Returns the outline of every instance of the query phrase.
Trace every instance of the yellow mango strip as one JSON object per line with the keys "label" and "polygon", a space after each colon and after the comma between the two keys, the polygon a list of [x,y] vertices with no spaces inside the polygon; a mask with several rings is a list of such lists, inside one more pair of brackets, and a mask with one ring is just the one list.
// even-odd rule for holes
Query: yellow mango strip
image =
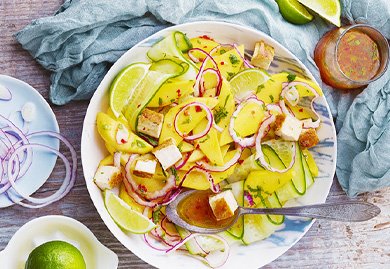
{"label": "yellow mango strip", "polygon": [[188,95],[193,92],[193,86],[195,82],[192,80],[179,81],[174,79],[170,79],[166,82],[165,82],[153,97],[151,101],[147,105],[147,107],[161,107],[169,105],[175,102],[180,98]]}
{"label": "yellow mango strip", "polygon": [[[141,138],[129,130],[128,127],[118,121],[115,120],[103,112],[98,112],[96,120],[98,132],[106,143],[115,149],[115,151],[123,152],[128,153],[138,153],[142,154],[152,151],[153,147]],[[119,128],[124,128],[128,129],[129,136],[128,141],[123,144],[117,144],[116,138],[117,132]]]}
{"label": "yellow mango strip", "polygon": [[[242,67],[243,61],[235,48],[232,49],[220,55],[217,55],[213,57],[216,62],[218,66],[218,68],[224,78],[228,80],[233,76],[240,71],[241,67]],[[238,45],[238,50],[240,51],[241,55],[244,55],[244,45],[240,45],[239,47]]]}
{"label": "yellow mango strip", "polygon": [[233,140],[229,132],[229,128],[227,128],[229,127],[225,128],[221,134],[220,133],[219,144],[221,146],[223,146],[232,142],[233,142]]}
{"label": "yellow mango strip", "polygon": [[318,176],[318,167],[314,159],[314,158],[308,149],[304,149],[302,150],[303,156],[304,156],[309,167],[310,173],[311,171],[312,175],[314,178]]}
{"label": "yellow mango strip", "polygon": [[228,81],[224,79],[222,85],[221,89],[220,94],[218,97],[218,103],[214,109],[213,108],[214,119],[218,126],[222,127],[220,128],[225,128],[229,125],[231,117],[235,109],[235,104],[234,97],[231,91],[231,87],[229,82]]}
{"label": "yellow mango strip", "polygon": [[234,123],[234,129],[239,137],[246,137],[255,134],[258,130],[261,123],[264,117],[264,108],[259,106],[259,104],[251,102],[246,103],[237,116]]}
{"label": "yellow mango strip", "polygon": [[194,146],[191,144],[185,141],[181,141],[177,146],[179,149],[181,153],[185,153],[190,152],[194,150]]}
{"label": "yellow mango strip", "polygon": [[135,202],[133,198],[129,196],[124,185],[125,184],[121,184],[120,186],[119,195],[120,198],[134,210],[140,213],[143,213],[145,207],[141,205],[136,202]]}
{"label": "yellow mango strip", "polygon": [[[214,98],[196,98],[192,97],[176,106],[171,108],[165,115],[162,129],[161,134],[159,139],[159,143],[160,143],[171,137],[175,140],[177,146],[183,139],[183,138],[176,133],[174,126],[174,120],[176,115],[182,107],[190,103],[194,102],[198,102],[202,103],[206,105],[212,110],[217,104],[218,100]],[[195,107],[190,107],[188,111],[188,116],[183,112],[178,121],[179,125],[180,131],[187,133],[191,131],[203,118],[205,118],[206,114],[203,110],[197,111]],[[184,122],[186,124],[180,124]]]}
{"label": "yellow mango strip", "polygon": [[[223,161],[223,157],[222,155],[220,146],[218,142],[218,137],[217,132],[215,128],[211,128],[207,135],[203,137],[196,140],[195,141],[195,142],[208,159],[212,165],[215,165],[222,166],[224,162]],[[203,119],[194,129],[194,134],[199,133],[206,128],[207,124],[207,119]]]}
{"label": "yellow mango strip", "polygon": [[100,166],[104,166],[113,165],[114,164],[113,155],[110,154],[100,161],[99,166],[100,168]]}
{"label": "yellow mango strip", "polygon": [[225,146],[221,146],[221,152],[224,159],[230,147],[230,145],[223,145]]}
{"label": "yellow mango strip", "polygon": [[246,179],[245,184],[249,186],[253,189],[257,189],[260,188],[263,192],[267,194],[271,194],[279,188],[281,187],[291,180],[292,176],[292,169],[291,169],[284,173],[272,172],[268,170],[251,171]]}
{"label": "yellow mango strip", "polygon": [[187,162],[195,162],[200,160],[205,157],[204,153],[199,149],[195,149],[190,156]]}
{"label": "yellow mango strip", "polygon": [[201,36],[200,36],[190,39],[193,48],[198,48],[203,50],[207,52],[208,53],[214,48],[220,44],[208,38],[205,38]]}

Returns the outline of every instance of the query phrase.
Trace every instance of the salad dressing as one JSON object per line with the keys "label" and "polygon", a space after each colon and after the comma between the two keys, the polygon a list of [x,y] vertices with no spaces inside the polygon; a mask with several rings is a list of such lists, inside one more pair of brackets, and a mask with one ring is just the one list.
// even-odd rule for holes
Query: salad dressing
{"label": "salad dressing", "polygon": [[196,192],[183,199],[178,205],[177,211],[180,217],[188,223],[199,227],[208,228],[218,228],[225,227],[232,222],[233,216],[229,218],[221,220],[217,220],[210,206],[209,202],[209,198],[213,193],[210,191],[205,191],[203,192]]}

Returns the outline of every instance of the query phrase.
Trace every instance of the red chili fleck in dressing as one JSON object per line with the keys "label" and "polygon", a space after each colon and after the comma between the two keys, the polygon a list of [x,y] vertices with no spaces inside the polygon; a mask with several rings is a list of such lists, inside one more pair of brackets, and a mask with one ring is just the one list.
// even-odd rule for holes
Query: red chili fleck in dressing
{"label": "red chili fleck in dressing", "polygon": [[303,108],[301,108],[300,107],[299,112],[303,112]]}
{"label": "red chili fleck in dressing", "polygon": [[178,89],[177,89],[176,93],[177,91],[177,95],[180,99],[181,95],[181,91],[182,90]]}
{"label": "red chili fleck in dressing", "polygon": [[124,144],[127,142],[125,139],[121,139],[121,143]]}
{"label": "red chili fleck in dressing", "polygon": [[221,60],[220,65],[224,65],[224,62],[222,61]]}
{"label": "red chili fleck in dressing", "polygon": [[203,48],[207,48],[207,46],[203,46]]}
{"label": "red chili fleck in dressing", "polygon": [[141,192],[147,192],[147,189],[144,185],[140,184],[139,183],[138,188]]}
{"label": "red chili fleck in dressing", "polygon": [[341,39],[338,47],[337,58],[340,67],[343,73],[349,78],[356,81],[367,81],[374,77],[378,72],[380,65],[380,56],[377,44],[366,34],[358,30],[351,30],[344,35]]}
{"label": "red chili fleck in dressing", "polygon": [[240,164],[242,164],[244,161],[245,160],[239,159],[238,162]]}

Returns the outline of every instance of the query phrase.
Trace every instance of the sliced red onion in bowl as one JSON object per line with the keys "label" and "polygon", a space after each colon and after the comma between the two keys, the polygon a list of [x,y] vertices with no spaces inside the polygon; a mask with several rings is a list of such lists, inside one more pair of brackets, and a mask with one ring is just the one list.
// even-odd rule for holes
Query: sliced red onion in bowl
{"label": "sliced red onion in bowl", "polygon": [[215,184],[214,180],[212,176],[209,171],[208,171],[204,168],[196,165],[192,167],[187,171],[178,185],[179,186],[181,187],[185,181],[187,177],[191,172],[196,171],[201,173],[204,174],[207,179],[208,180],[210,185],[210,189],[215,193],[216,193],[220,192],[220,188],[219,184]]}
{"label": "sliced red onion in bowl", "polygon": [[206,89],[204,83],[205,83],[204,78],[204,77],[207,73],[211,73],[212,74],[216,77],[216,88],[215,86],[216,91],[215,96],[219,96],[221,88],[222,88],[222,80],[223,82],[222,76],[219,70],[218,69],[208,68],[204,70],[200,79],[200,96],[203,96],[205,91],[209,89]]}
{"label": "sliced red onion in bowl", "polygon": [[[205,104],[198,102],[191,102],[191,103],[184,105],[178,112],[175,116],[174,121],[174,128],[178,135],[182,137],[184,140],[191,141],[204,137],[210,130],[212,126],[214,121],[212,112],[211,111]],[[202,108],[206,113],[206,115],[208,122],[205,129],[201,132],[197,134],[191,135],[187,135],[180,131],[178,125],[178,116],[186,109],[193,106]]]}
{"label": "sliced red onion in bowl", "polygon": [[192,152],[187,152],[185,153],[184,153],[181,159],[181,160],[178,161],[175,165],[175,169],[179,169],[183,167],[187,162]]}

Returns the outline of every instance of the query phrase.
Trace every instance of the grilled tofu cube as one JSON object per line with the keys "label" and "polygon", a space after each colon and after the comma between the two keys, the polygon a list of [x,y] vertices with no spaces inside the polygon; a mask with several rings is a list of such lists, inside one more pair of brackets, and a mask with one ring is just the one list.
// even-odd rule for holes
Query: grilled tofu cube
{"label": "grilled tofu cube", "polygon": [[254,53],[251,60],[251,64],[257,67],[263,68],[263,69],[267,70],[269,67],[274,58],[274,48],[263,41],[261,41],[256,43]]}
{"label": "grilled tofu cube", "polygon": [[311,128],[307,129],[303,129],[303,130],[299,137],[299,144],[302,149],[309,148],[313,147],[319,143],[319,139],[315,129]]}
{"label": "grilled tofu cube", "polygon": [[275,134],[279,136],[283,139],[287,141],[298,141],[300,135],[302,131],[302,122],[294,117],[290,115],[286,115],[285,114],[284,119],[281,117],[277,117],[276,122],[278,125],[275,130]]}
{"label": "grilled tofu cube", "polygon": [[137,131],[144,134],[158,139],[161,133],[162,128],[163,124],[164,115],[151,110],[146,108],[142,112],[138,119]]}
{"label": "grilled tofu cube", "polygon": [[209,203],[212,210],[217,220],[220,220],[229,218],[235,215],[234,214],[234,213],[238,207],[237,201],[236,200],[231,190],[228,190],[209,197]]}
{"label": "grilled tofu cube", "polygon": [[156,160],[137,160],[135,167],[133,171],[133,174],[140,177],[144,177],[148,178],[152,177],[155,174],[157,162]]}
{"label": "grilled tofu cube", "polygon": [[122,180],[122,176],[120,168],[113,166],[110,165],[106,166],[99,166],[95,174],[94,179],[95,184],[102,190],[109,189],[111,189],[119,185],[119,184]]}
{"label": "grilled tofu cube", "polygon": [[170,138],[166,140],[152,151],[152,152],[161,164],[163,169],[165,170],[172,166],[182,158],[182,155],[180,151],[176,145],[174,139]]}

